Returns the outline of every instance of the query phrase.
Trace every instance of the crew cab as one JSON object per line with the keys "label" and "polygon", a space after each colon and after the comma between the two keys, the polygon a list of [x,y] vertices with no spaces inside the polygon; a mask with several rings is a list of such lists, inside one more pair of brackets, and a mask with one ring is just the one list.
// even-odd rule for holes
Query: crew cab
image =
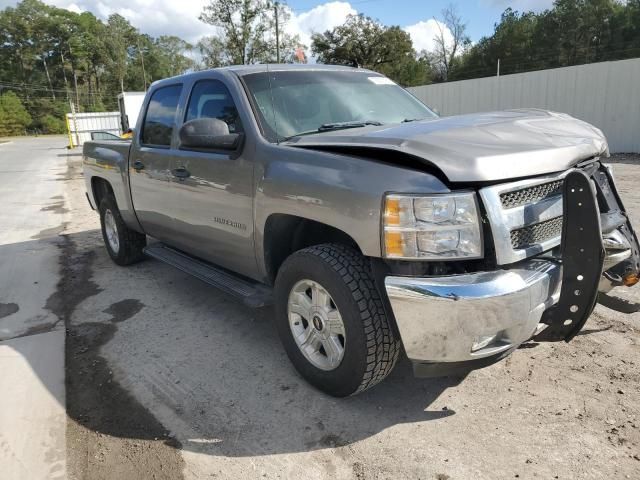
{"label": "crew cab", "polygon": [[255,308],[274,304],[274,323],[287,353],[298,372],[314,386],[334,396],[354,395],[380,382],[390,373],[403,350],[419,376],[437,376],[479,368],[500,360],[528,340],[568,341],[578,333],[596,305],[599,291],[637,283],[640,266],[638,242],[604,159],[610,155],[602,131],[568,115],[535,109],[502,111],[442,118],[388,78],[369,70],[324,66],[253,65],[215,69],[162,80],[149,87],[132,141],[93,141],[84,143],[83,162],[89,203],[99,211],[106,250],[117,265],[129,265],[150,255],[212,284]]}

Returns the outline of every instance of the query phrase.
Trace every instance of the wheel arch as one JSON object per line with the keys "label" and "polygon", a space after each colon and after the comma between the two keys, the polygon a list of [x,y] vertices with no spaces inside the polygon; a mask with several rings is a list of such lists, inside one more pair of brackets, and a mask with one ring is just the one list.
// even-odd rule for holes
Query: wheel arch
{"label": "wheel arch", "polygon": [[[103,198],[107,195],[111,194],[115,198],[115,194],[112,186],[109,181],[102,177],[96,176],[91,177],[91,187],[92,195],[96,206],[98,209]],[[117,205],[117,199],[116,202]]]}
{"label": "wheel arch", "polygon": [[269,216],[265,223],[263,241],[263,250],[266,274],[268,283],[273,284],[280,267],[287,257],[295,252],[311,246],[327,243],[334,243],[346,245],[362,253],[361,249],[355,240],[347,233],[340,229],[322,222],[290,214],[273,213]]}

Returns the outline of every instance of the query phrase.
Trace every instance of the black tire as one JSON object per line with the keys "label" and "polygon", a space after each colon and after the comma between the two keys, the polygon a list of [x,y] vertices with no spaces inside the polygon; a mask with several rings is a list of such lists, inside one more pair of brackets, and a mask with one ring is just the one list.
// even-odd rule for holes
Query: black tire
{"label": "black tire", "polygon": [[[306,380],[317,388],[333,396],[342,397],[359,393],[379,383],[391,372],[398,358],[401,347],[383,307],[383,303],[372,276],[368,262],[360,253],[349,247],[337,244],[323,244],[298,251],[288,257],[279,270],[275,284],[276,327],[288,356],[296,369]],[[300,280],[310,280],[318,283],[329,293],[341,315],[345,331],[344,355],[340,364],[333,370],[328,371],[317,368],[304,356],[293,337],[288,318],[288,301],[291,290]]]}
{"label": "black tire", "polygon": [[[106,249],[112,260],[117,264],[123,266],[129,265],[140,261],[144,259],[143,249],[146,245],[146,235],[142,234],[127,227],[122,218],[115,200],[112,195],[106,195],[101,201],[99,207],[102,234]],[[105,226],[105,218],[107,212],[111,212],[115,223],[119,245],[118,251],[114,251],[108,239]]]}

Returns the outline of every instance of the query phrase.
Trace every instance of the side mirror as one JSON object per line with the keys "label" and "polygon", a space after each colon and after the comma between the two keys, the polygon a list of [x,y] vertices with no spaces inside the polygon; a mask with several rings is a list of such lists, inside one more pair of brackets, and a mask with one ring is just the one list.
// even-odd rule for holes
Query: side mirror
{"label": "side mirror", "polygon": [[437,108],[431,107],[432,112],[436,114],[439,118],[441,116],[440,112]]}
{"label": "side mirror", "polygon": [[197,149],[227,150],[231,151],[237,149],[242,138],[242,134],[234,133],[229,133],[228,125],[224,121],[214,118],[199,118],[184,123],[179,132],[180,142],[182,147]]}

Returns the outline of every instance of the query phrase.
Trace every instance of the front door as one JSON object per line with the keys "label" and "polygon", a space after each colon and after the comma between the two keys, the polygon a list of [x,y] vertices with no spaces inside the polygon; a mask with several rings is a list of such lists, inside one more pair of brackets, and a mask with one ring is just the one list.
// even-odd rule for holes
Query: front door
{"label": "front door", "polygon": [[[240,146],[238,151],[188,150],[179,148],[172,152],[172,170],[173,176],[171,202],[171,209],[176,235],[170,242],[180,249],[221,266],[251,277],[256,275],[256,264],[253,233],[253,163],[244,156]],[[233,98],[222,80],[208,78],[197,81],[193,85],[184,115],[184,122],[203,117],[217,118],[227,123],[230,133],[243,133],[242,123]]]}
{"label": "front door", "polygon": [[171,144],[175,123],[177,109],[183,85],[177,84],[159,88],[154,91],[148,104],[140,132],[133,141],[129,160],[130,186],[134,210],[145,233],[160,240],[167,241],[171,238],[174,225],[170,213],[169,202],[172,179],[171,170],[172,153]]}

